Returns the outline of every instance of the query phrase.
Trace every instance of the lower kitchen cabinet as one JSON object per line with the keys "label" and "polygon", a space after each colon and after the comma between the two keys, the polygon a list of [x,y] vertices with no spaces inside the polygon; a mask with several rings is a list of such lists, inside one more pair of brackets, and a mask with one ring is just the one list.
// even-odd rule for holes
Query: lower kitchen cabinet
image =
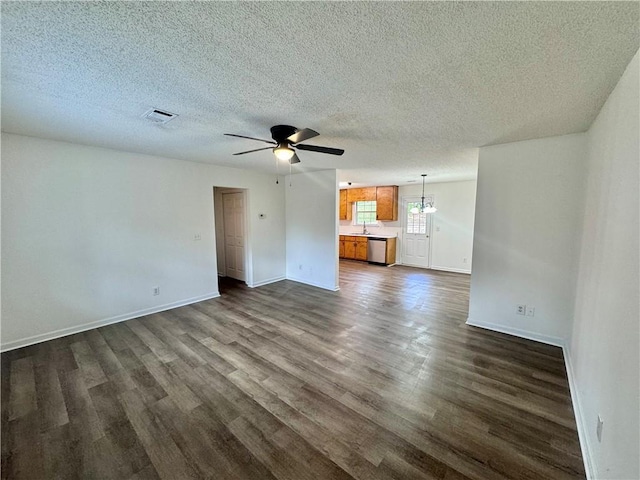
{"label": "lower kitchen cabinet", "polygon": [[[339,235],[339,258],[364,261],[368,260],[368,237]],[[390,265],[395,263],[396,259],[396,238],[386,238],[386,253],[385,264]]]}
{"label": "lower kitchen cabinet", "polygon": [[368,239],[365,237],[356,237],[356,246],[355,259],[358,260],[366,261],[368,256]]}
{"label": "lower kitchen cabinet", "polygon": [[340,258],[366,261],[368,252],[367,249],[367,237],[347,236],[341,236],[339,238],[339,254]]}
{"label": "lower kitchen cabinet", "polygon": [[388,266],[396,263],[396,238],[388,238],[386,241],[386,258],[385,262]]}

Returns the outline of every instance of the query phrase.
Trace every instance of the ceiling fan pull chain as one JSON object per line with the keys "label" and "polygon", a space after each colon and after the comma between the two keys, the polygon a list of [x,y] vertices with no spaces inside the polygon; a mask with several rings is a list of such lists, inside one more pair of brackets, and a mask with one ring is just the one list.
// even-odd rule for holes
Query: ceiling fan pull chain
{"label": "ceiling fan pull chain", "polygon": [[276,157],[275,161],[276,165],[276,184],[279,184],[279,173],[278,164],[278,160]]}
{"label": "ceiling fan pull chain", "polygon": [[289,163],[289,173],[290,187],[292,186],[291,181],[292,169],[292,165],[293,164]]}

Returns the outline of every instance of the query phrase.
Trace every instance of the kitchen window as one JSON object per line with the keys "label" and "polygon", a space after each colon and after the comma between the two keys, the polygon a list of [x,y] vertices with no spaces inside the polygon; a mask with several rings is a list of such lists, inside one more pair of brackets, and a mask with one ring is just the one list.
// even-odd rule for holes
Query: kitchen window
{"label": "kitchen window", "polygon": [[354,225],[373,224],[377,224],[376,215],[376,201],[360,201],[355,203]]}

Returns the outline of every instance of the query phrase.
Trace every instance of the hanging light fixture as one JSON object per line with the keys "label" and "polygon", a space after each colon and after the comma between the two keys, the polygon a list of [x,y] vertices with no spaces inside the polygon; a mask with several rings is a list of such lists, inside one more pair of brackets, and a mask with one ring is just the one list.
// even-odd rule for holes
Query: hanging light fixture
{"label": "hanging light fixture", "polygon": [[427,202],[425,205],[425,195],[424,191],[425,185],[425,178],[428,174],[422,174],[422,192],[421,203],[420,208],[414,206],[409,212],[413,214],[424,213],[434,213],[438,210],[433,204],[433,202]]}

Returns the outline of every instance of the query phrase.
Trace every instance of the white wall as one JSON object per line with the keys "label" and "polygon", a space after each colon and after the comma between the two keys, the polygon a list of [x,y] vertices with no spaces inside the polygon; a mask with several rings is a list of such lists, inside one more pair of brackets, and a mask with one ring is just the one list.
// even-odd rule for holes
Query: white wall
{"label": "white wall", "polygon": [[[580,439],[589,478],[617,480],[640,478],[640,253],[639,230],[640,180],[639,59],[637,54],[587,133],[488,147],[480,149],[474,255],[474,270],[472,274],[469,323],[563,345]],[[535,318],[516,316],[513,311],[517,303],[536,305]],[[596,427],[598,414],[604,421],[602,443],[597,440]]]}
{"label": "white wall", "polygon": [[331,290],[338,290],[338,187],[337,174],[335,170],[322,171],[297,174],[287,177],[285,182],[286,196],[286,274],[288,279]]}
{"label": "white wall", "polygon": [[[472,181],[433,183],[425,184],[425,196],[433,196],[435,205],[439,210],[432,215],[431,254],[431,268],[442,270],[467,273],[471,273],[476,189],[476,180]],[[378,226],[368,224],[367,229],[372,233],[397,235],[397,257],[398,263],[402,263],[402,244],[403,238],[402,215],[402,197],[422,197],[422,183],[414,185],[399,187],[399,220],[395,222],[379,222]],[[362,227],[353,227],[352,222],[342,220],[340,224],[340,234],[344,235],[355,231]]]}
{"label": "white wall", "polygon": [[[2,349],[10,348],[176,305],[218,295],[214,229],[213,185],[248,188],[249,244],[249,277],[254,285],[283,278],[285,273],[285,206],[283,185],[275,185],[271,177],[246,171],[2,133],[2,274],[5,280],[2,292]],[[160,296],[152,296],[153,286],[160,286]],[[265,221],[257,218],[259,211],[267,214]],[[201,233],[202,241],[192,240],[195,233]]]}
{"label": "white wall", "polygon": [[[585,134],[575,134],[480,148],[477,191],[473,259],[468,323],[487,327],[561,345],[570,336],[578,258],[577,248],[583,208],[584,171],[586,139]],[[535,307],[535,317],[516,315],[516,307],[519,303]]]}
{"label": "white wall", "polygon": [[[585,201],[584,223],[580,253],[573,331],[569,352],[582,416],[583,429],[590,454],[595,479],[640,479],[640,422],[639,347],[640,343],[639,318],[639,251],[640,159],[639,136],[639,61],[637,53],[588,132],[588,155],[585,167],[588,173]],[[597,414],[602,416],[604,423],[602,444],[596,438]]]}

